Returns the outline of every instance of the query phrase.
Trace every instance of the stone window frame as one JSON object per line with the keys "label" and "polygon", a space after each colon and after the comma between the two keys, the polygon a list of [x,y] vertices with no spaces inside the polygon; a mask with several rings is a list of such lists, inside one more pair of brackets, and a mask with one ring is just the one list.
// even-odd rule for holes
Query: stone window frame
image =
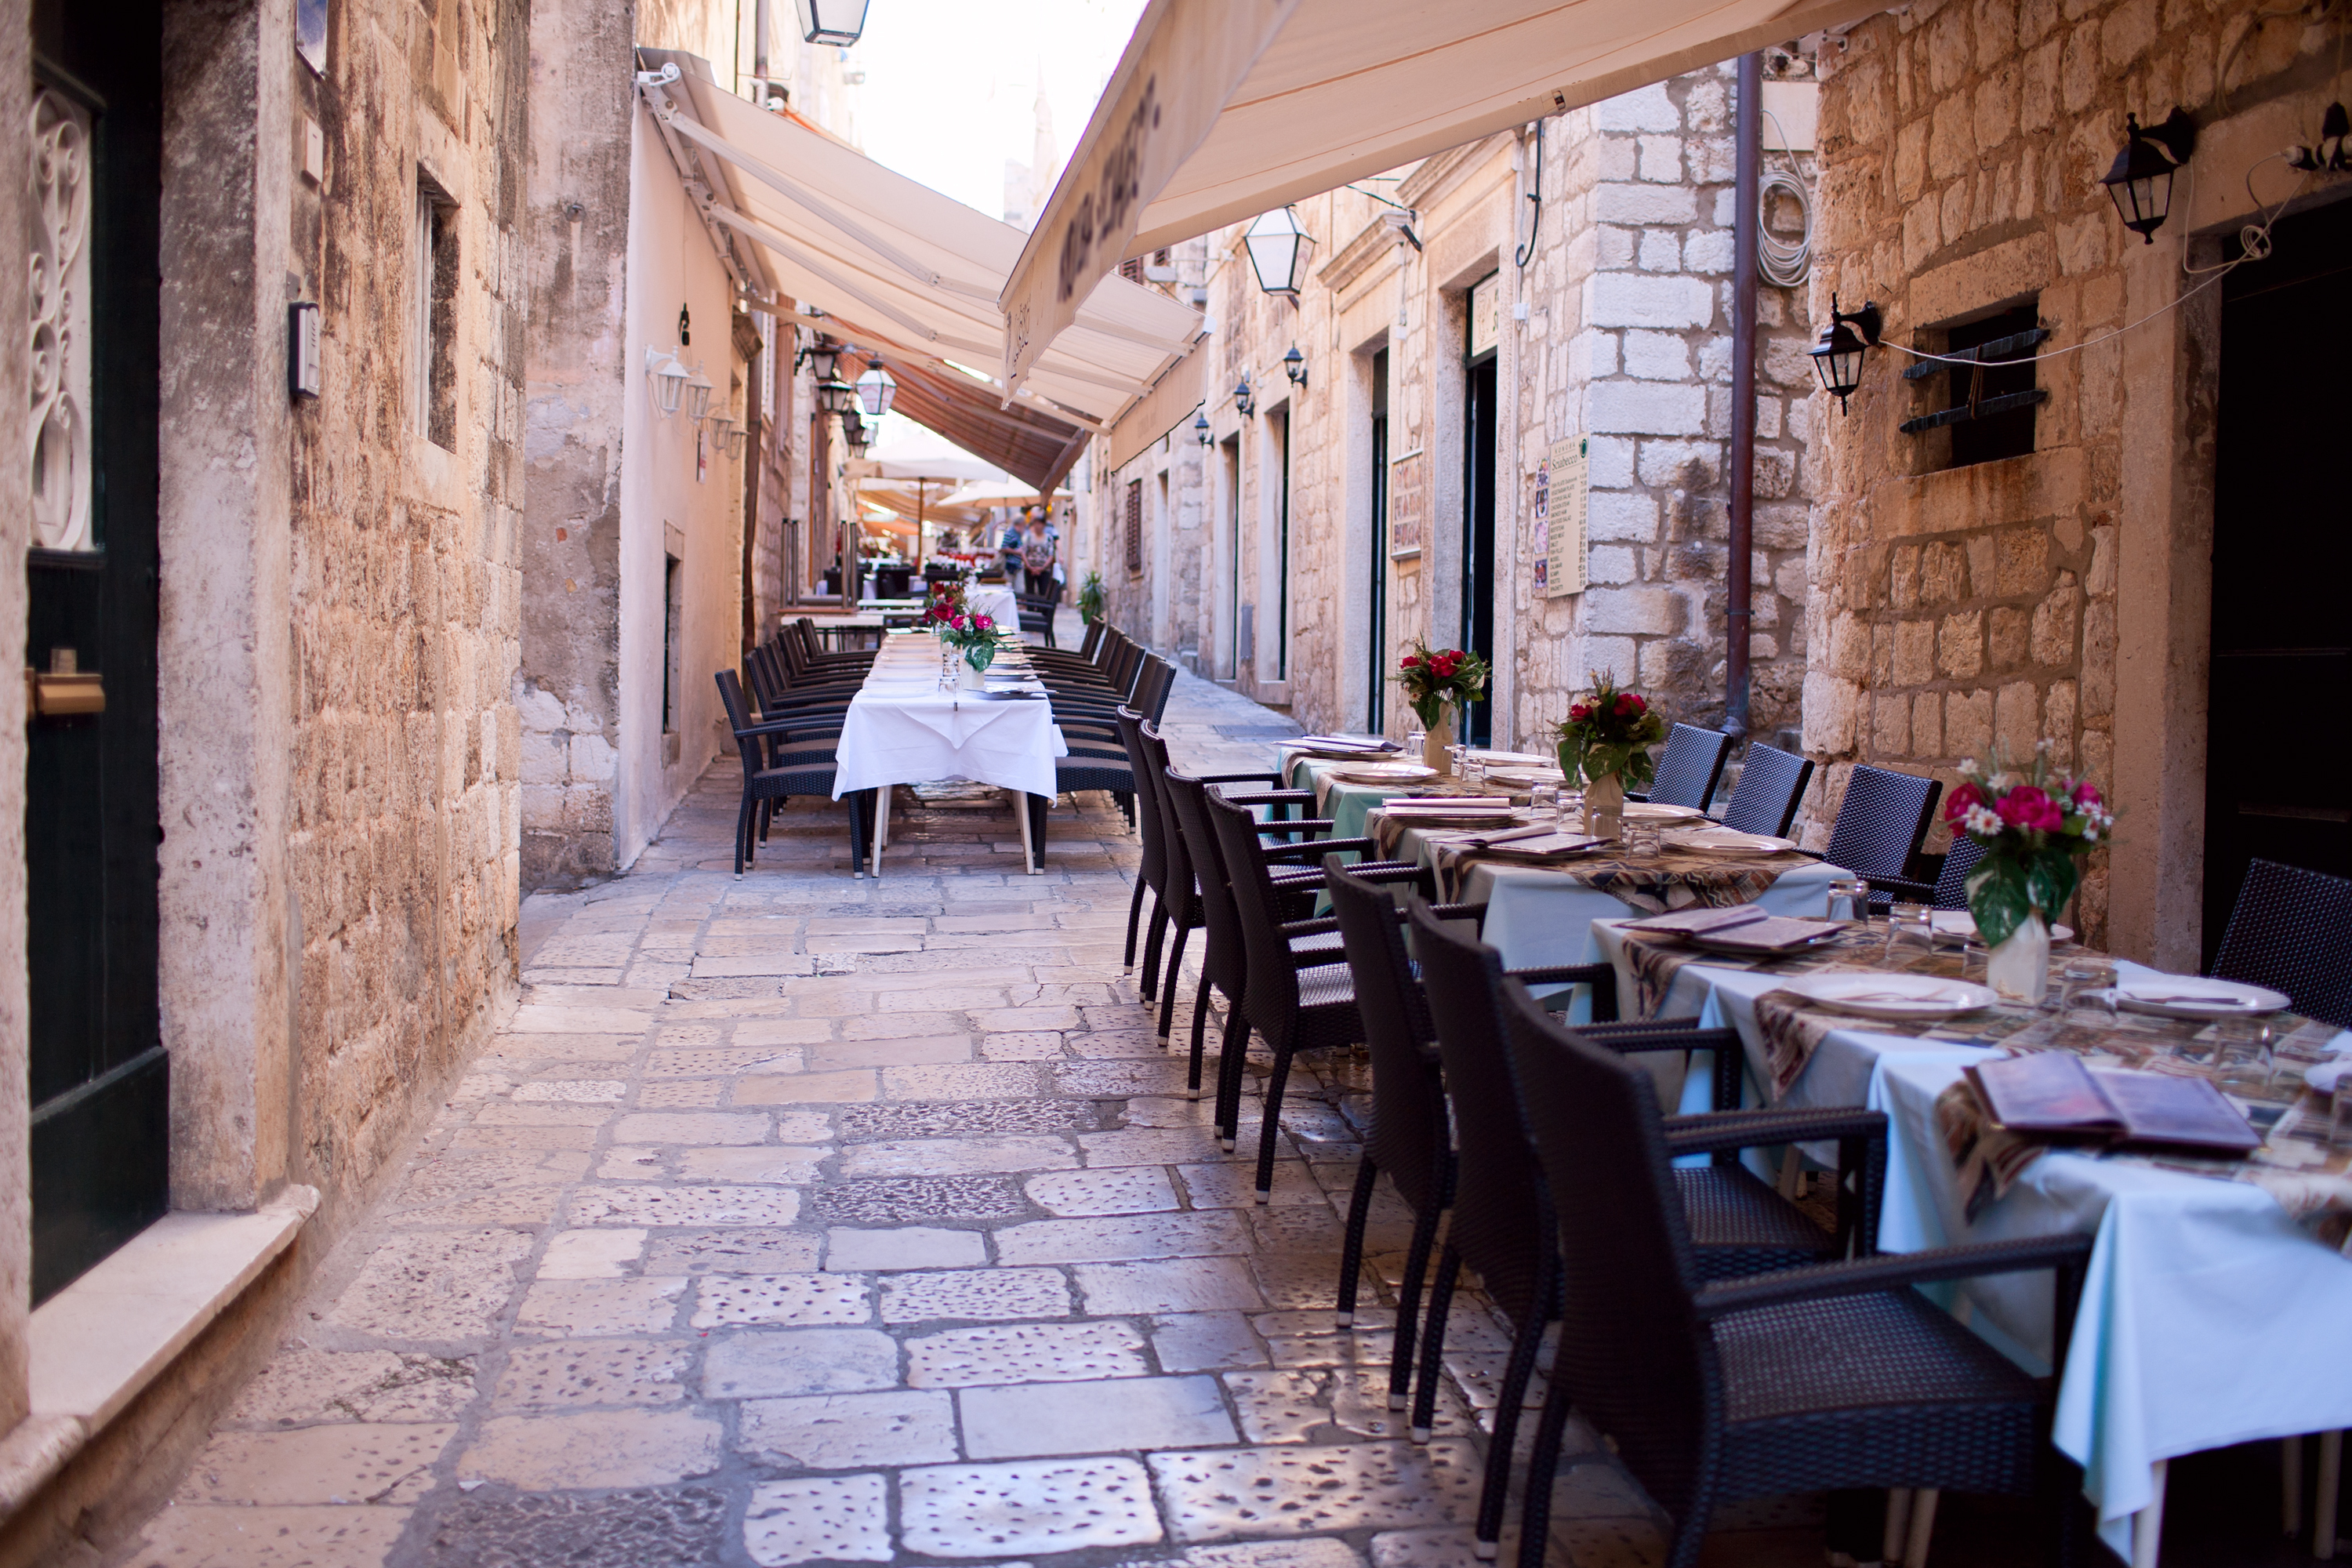
{"label": "stone window frame", "polygon": [[[1912,475],[1919,477],[1972,468],[1981,463],[2036,455],[2041,449],[2041,431],[2036,419],[2026,450],[1962,460],[1954,456],[1953,426],[1945,425],[1908,434]],[[2033,310],[2037,327],[2041,326],[2039,289],[2015,294],[1923,326],[1915,332],[1915,344],[1924,353],[1941,354],[1954,351],[1953,337],[1976,324],[2004,315]],[[1953,367],[1938,366],[1930,374],[1907,381],[1907,407],[1913,416],[1929,416],[1948,410]],[[2041,392],[2045,402],[2049,395],[2036,370],[2032,390]],[[1914,362],[1900,368],[1907,373],[1928,362]],[[1994,363],[2012,365],[2016,359]],[[2032,415],[2038,404],[2024,410]]]}
{"label": "stone window frame", "polygon": [[421,163],[416,169],[416,192],[412,231],[413,318],[411,323],[412,427],[415,435],[446,451],[456,452],[457,427],[457,299],[460,268],[458,203]]}

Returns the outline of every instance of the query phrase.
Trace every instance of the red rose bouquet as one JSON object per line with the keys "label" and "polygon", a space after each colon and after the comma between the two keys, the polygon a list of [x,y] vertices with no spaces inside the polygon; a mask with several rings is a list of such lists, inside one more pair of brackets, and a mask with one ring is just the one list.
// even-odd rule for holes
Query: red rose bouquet
{"label": "red rose bouquet", "polygon": [[1451,648],[1433,651],[1425,643],[1417,641],[1412,651],[1402,658],[1396,678],[1424,730],[1434,730],[1443,721],[1449,702],[1459,711],[1483,695],[1489,677],[1488,663],[1474,653]]}
{"label": "red rose bouquet", "polygon": [[1665,738],[1665,724],[1639,693],[1618,688],[1612,672],[1598,674],[1591,696],[1571,704],[1569,719],[1555,727],[1560,767],[1571,781],[1580,778],[1588,784],[1612,775],[1637,789],[1652,781],[1655,765],[1646,748]]}
{"label": "red rose bouquet", "polygon": [[985,671],[992,662],[998,645],[1006,637],[992,617],[984,614],[966,613],[960,609],[936,624],[934,629],[942,643],[956,651],[974,671]]}
{"label": "red rose bouquet", "polygon": [[2096,786],[2050,765],[2051,741],[2039,744],[2031,770],[2010,768],[1996,747],[1990,771],[1971,758],[1959,764],[1963,782],[1947,797],[1943,816],[1956,836],[1964,834],[1984,847],[1985,854],[1967,879],[1969,908],[1988,947],[1998,947],[2032,917],[2054,921],[2073,897],[2080,879],[2080,861],[2103,841],[2116,820]]}
{"label": "red rose bouquet", "polygon": [[926,626],[935,630],[950,624],[957,617],[967,614],[965,587],[961,579],[950,579],[933,583],[923,619]]}

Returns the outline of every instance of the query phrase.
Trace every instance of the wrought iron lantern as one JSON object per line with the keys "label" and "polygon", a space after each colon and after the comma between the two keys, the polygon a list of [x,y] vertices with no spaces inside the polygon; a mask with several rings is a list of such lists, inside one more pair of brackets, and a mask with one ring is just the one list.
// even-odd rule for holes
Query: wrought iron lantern
{"label": "wrought iron lantern", "polygon": [[894,400],[898,383],[877,359],[857,379],[856,385],[859,400],[867,418],[877,420],[889,412]]}
{"label": "wrought iron lantern", "polygon": [[1848,396],[1859,387],[1866,350],[1878,344],[1883,329],[1883,315],[1874,302],[1866,302],[1860,311],[1849,314],[1838,311],[1833,293],[1832,321],[1810,353],[1823,389],[1838,398],[1842,414],[1846,411]]}
{"label": "wrought iron lantern", "polygon": [[1255,410],[1254,396],[1249,384],[1245,376],[1237,384],[1233,394],[1237,413],[1244,419],[1253,416]]}
{"label": "wrought iron lantern", "polygon": [[863,457],[870,444],[871,433],[865,420],[853,409],[842,415],[844,434],[853,456]]}
{"label": "wrought iron lantern", "polygon": [[1244,234],[1244,242],[1262,291],[1296,299],[1304,279],[1312,240],[1300,227],[1288,206],[1259,216]]}
{"label": "wrought iron lantern", "polygon": [[804,42],[846,47],[856,44],[861,36],[868,9],[868,0],[797,0],[798,17]]}
{"label": "wrought iron lantern", "polygon": [[2100,183],[2105,185],[2125,226],[2152,245],[2154,231],[2164,224],[2168,214],[2174,170],[2186,162],[2195,144],[2195,125],[2184,110],[2177,108],[2156,128],[2141,128],[2135,115],[2126,115],[2126,142]]}
{"label": "wrought iron lantern", "polygon": [[1197,415],[1193,426],[1193,432],[1199,443],[1205,448],[1213,444],[1213,438],[1211,426],[1203,410]]}
{"label": "wrought iron lantern", "polygon": [[841,380],[836,376],[821,380],[814,390],[820,409],[826,414],[849,415],[857,405],[857,390],[852,384]]}
{"label": "wrought iron lantern", "polygon": [[1295,343],[1283,357],[1283,366],[1287,379],[1293,385],[1304,388],[1307,383],[1307,369],[1305,360]]}
{"label": "wrought iron lantern", "polygon": [[803,362],[811,366],[814,379],[820,384],[835,380],[841,347],[822,334],[814,334],[809,345],[799,352],[795,358],[795,370]]}
{"label": "wrought iron lantern", "polygon": [[689,379],[688,371],[677,361],[675,355],[649,347],[646,352],[646,368],[652,384],[657,409],[666,417],[676,414],[679,408],[682,395]]}
{"label": "wrought iron lantern", "polygon": [[714,385],[703,374],[698,364],[687,378],[685,385],[685,405],[688,418],[700,422],[707,415]]}

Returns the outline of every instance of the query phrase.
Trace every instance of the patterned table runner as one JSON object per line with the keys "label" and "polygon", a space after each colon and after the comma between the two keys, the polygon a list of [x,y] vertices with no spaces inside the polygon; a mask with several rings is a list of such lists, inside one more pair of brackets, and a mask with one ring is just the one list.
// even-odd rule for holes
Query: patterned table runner
{"label": "patterned table runner", "polygon": [[1451,830],[1420,827],[1378,812],[1369,826],[1384,857],[1399,858],[1406,831],[1417,831],[1430,848],[1444,898],[1454,899],[1471,867],[1483,863],[1531,867],[1559,874],[1613,897],[1636,914],[1655,914],[1696,905],[1724,907],[1754,901],[1787,872],[1813,863],[1798,855],[1730,856],[1669,847],[1650,857],[1629,858],[1602,849],[1567,857],[1542,857],[1514,850],[1508,843],[1484,848],[1474,842],[1484,835],[1526,826],[1518,822],[1496,828]]}

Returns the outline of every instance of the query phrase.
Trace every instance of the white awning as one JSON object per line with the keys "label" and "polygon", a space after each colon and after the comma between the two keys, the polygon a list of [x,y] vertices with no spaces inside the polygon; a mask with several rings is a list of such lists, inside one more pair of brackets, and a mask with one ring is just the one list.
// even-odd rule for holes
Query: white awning
{"label": "white awning", "polygon": [[1003,361],[1005,380],[1017,386],[1060,344],[1075,302],[1121,260],[1497,132],[1884,9],[1887,0],[1455,0],[1441,7],[1423,0],[1152,0],[999,300],[1008,320],[1027,329],[1007,334]]}
{"label": "white awning", "polygon": [[[996,302],[1024,239],[1021,231],[908,179],[793,117],[768,112],[718,87],[700,58],[674,51],[641,50],[640,89],[695,200],[740,271],[762,273],[743,282],[821,308],[856,344],[946,369],[951,363],[985,375],[1000,359],[1005,323]],[[1039,358],[1019,401],[1097,430],[1109,424],[1185,353],[1202,324],[1198,311],[1115,275],[1095,280],[1057,341]]]}

